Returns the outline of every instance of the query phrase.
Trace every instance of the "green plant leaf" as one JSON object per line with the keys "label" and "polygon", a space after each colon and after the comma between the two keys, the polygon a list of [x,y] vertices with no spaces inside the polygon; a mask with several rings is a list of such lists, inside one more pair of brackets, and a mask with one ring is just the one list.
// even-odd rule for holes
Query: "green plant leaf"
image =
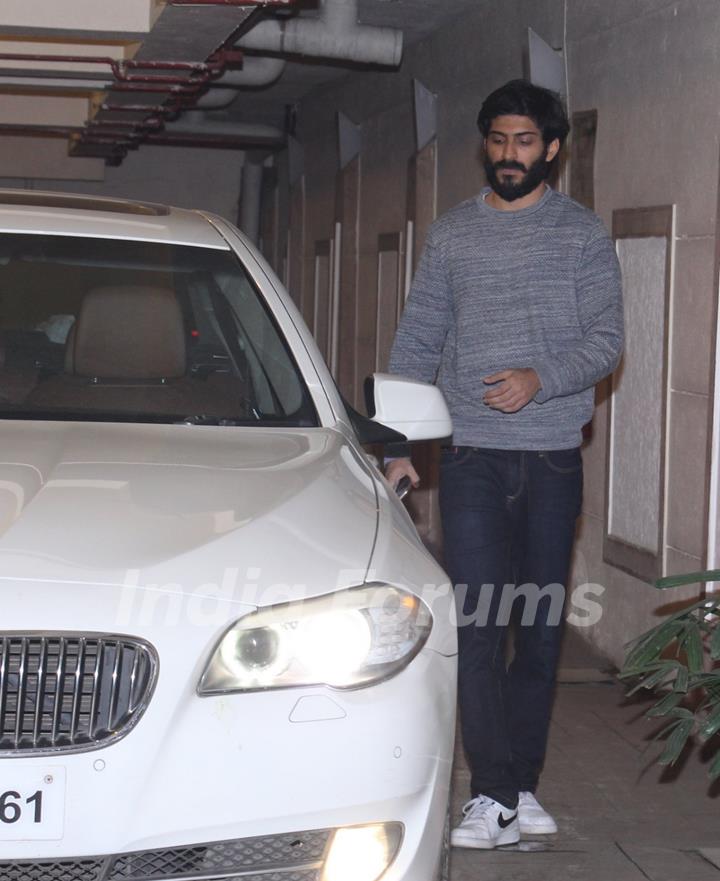
{"label": "green plant leaf", "polygon": [[713,624],[713,632],[709,642],[710,657],[714,660],[720,660],[720,621],[714,619]]}
{"label": "green plant leaf", "polygon": [[673,684],[673,691],[685,694],[688,692],[689,686],[689,674],[687,668],[682,665],[678,665],[677,670],[677,674]]}
{"label": "green plant leaf", "polygon": [[704,656],[702,640],[699,628],[695,622],[688,622],[685,628],[683,636],[680,642],[680,646],[686,651],[688,671],[692,674],[697,674],[703,672],[703,664]]}
{"label": "green plant leaf", "polygon": [[668,678],[672,673],[675,668],[676,662],[668,661],[666,662],[660,662],[652,665],[648,665],[643,672],[647,672],[647,675],[628,691],[628,697],[643,689],[651,690]]}
{"label": "green plant leaf", "polygon": [[645,713],[646,717],[651,718],[655,718],[664,716],[674,709],[685,696],[683,693],[674,691],[666,695]]}
{"label": "green plant leaf", "polygon": [[694,725],[694,718],[681,718],[675,725],[674,729],[668,738],[665,748],[659,759],[659,763],[664,765],[673,764],[679,757],[683,751],[692,732]]}
{"label": "green plant leaf", "polygon": [[626,658],[625,667],[641,667],[657,659],[666,647],[684,630],[684,623],[676,620],[669,620],[662,623],[642,636],[637,644],[631,650]]}
{"label": "green plant leaf", "polygon": [[710,766],[709,771],[709,775],[711,780],[715,780],[720,778],[720,751],[714,758]]}
{"label": "green plant leaf", "polygon": [[655,583],[655,587],[662,590],[678,586],[713,581],[720,581],[720,570],[704,570],[702,571],[687,573],[681,575],[665,577],[657,580]]}
{"label": "green plant leaf", "polygon": [[711,738],[716,733],[720,730],[720,705],[718,705],[708,716],[706,720],[701,727],[699,732],[701,737],[706,740]]}

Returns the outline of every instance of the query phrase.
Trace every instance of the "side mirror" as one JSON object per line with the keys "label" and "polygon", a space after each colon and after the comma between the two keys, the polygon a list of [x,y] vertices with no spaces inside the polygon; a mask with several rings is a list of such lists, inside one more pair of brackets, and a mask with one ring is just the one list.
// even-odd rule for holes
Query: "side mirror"
{"label": "side mirror", "polygon": [[377,373],[366,379],[364,389],[368,414],[372,420],[404,435],[407,441],[419,441],[446,438],[452,434],[452,421],[442,393],[437,386],[394,375]]}

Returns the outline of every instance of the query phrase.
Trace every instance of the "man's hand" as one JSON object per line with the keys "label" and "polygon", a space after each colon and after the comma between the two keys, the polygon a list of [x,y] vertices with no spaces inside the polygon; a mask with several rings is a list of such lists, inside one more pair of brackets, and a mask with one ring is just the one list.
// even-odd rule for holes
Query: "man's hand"
{"label": "man's hand", "polygon": [[516,413],[529,403],[542,386],[534,368],[516,368],[502,371],[487,377],[483,380],[485,384],[492,384],[497,383],[497,385],[485,393],[483,400],[489,407],[507,413]]}
{"label": "man's hand", "polygon": [[409,458],[400,458],[392,461],[388,464],[385,470],[385,476],[392,486],[394,490],[401,478],[405,476],[409,477],[414,488],[418,487],[420,483],[420,479]]}

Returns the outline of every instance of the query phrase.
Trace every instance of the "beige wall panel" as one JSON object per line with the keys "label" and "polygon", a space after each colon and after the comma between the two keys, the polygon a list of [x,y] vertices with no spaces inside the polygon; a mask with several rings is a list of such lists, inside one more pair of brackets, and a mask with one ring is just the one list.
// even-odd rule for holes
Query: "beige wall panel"
{"label": "beige wall panel", "polygon": [[[106,168],[101,160],[66,158],[66,164],[56,166],[42,158],[36,162],[43,170],[45,180],[40,181],[37,188],[70,191],[96,196],[107,196],[158,202],[184,208],[199,208],[218,214],[236,224],[238,217],[238,204],[243,153],[235,150],[201,149],[173,147],[143,146],[138,151],[129,153],[122,165],[116,168]],[[0,138],[0,150],[9,150],[13,143],[25,142],[24,150],[30,155],[39,148],[36,144],[51,143],[51,139],[30,139]],[[92,183],[85,179],[78,169],[98,169]],[[51,156],[67,151],[66,141],[58,140]],[[0,167],[0,186],[7,174],[4,161]],[[9,155],[21,151],[23,147],[14,147]],[[19,177],[33,177],[19,172]]]}
{"label": "beige wall panel", "polygon": [[89,118],[89,101],[87,97],[51,96],[26,94],[20,95],[0,94],[0,124],[62,126],[82,126]]}
{"label": "beige wall panel", "polygon": [[342,233],[340,252],[339,341],[338,382],[341,391],[348,401],[355,402],[356,386],[355,376],[356,358],[356,337],[358,294],[358,251],[360,192],[360,158],[356,157],[338,176],[338,185],[340,189],[340,218]]}
{"label": "beige wall panel", "polygon": [[598,385],[595,394],[596,406],[592,422],[591,436],[583,445],[582,450],[584,469],[583,511],[598,518],[605,518],[606,451],[608,404],[608,397],[609,389],[607,381]]}
{"label": "beige wall panel", "polygon": [[388,371],[390,353],[397,325],[401,295],[403,258],[401,235],[380,236],[380,238],[390,240],[382,243],[378,253],[377,274],[378,306],[376,328],[376,369],[379,373]]}
{"label": "beige wall panel", "polygon": [[[629,3],[624,0],[580,0],[568,4],[568,43],[572,103],[575,108],[597,107],[599,119],[596,159],[596,209],[609,225],[613,208],[678,203],[677,232],[681,235],[707,234],[715,229],[716,203],[718,114],[709,110],[720,105],[720,6],[715,0],[651,0]],[[660,134],[674,130],[670,138]],[[689,140],[681,133],[690,131]]]}
{"label": "beige wall panel", "polygon": [[714,324],[714,305],[717,294],[715,279],[715,237],[708,237],[676,241],[676,250],[671,387],[677,390],[707,395],[710,391],[711,375],[711,353],[712,343],[710,330]]}
{"label": "beige wall panel", "polygon": [[[601,653],[619,667],[623,662],[627,652],[628,644],[648,629],[658,623],[674,604],[698,596],[698,587],[691,586],[664,593],[603,562],[601,554],[603,523],[596,518],[587,516],[582,518],[574,553],[571,583],[573,589],[582,584],[596,584],[604,589],[600,595],[588,594],[589,598],[601,606],[602,613],[598,621],[591,626],[579,628],[581,636],[586,639]],[[690,571],[685,564],[695,566],[695,561],[690,555],[668,556],[668,564],[684,571]]]}
{"label": "beige wall panel", "polygon": [[415,179],[412,186],[414,194],[413,214],[414,230],[414,246],[413,250],[414,262],[416,266],[430,226],[437,215],[437,198],[438,154],[437,141],[432,141],[415,157],[414,168]]}
{"label": "beige wall panel", "polygon": [[291,188],[290,201],[290,211],[288,257],[288,289],[295,303],[302,309],[305,283],[305,261],[304,257],[305,239],[305,181],[303,177]]}
{"label": "beige wall panel", "polygon": [[[719,127],[717,115],[707,113],[709,107],[717,107],[720,99],[720,6],[713,0],[633,0],[579,0],[567,4],[571,109],[597,108],[599,121],[596,147],[595,206],[609,227],[614,209],[676,203],[677,230],[674,308],[673,382],[692,383],[694,392],[707,382],[706,357],[714,328],[709,320],[702,328],[703,305],[700,290],[712,269],[712,247],[684,237],[714,236],[717,200],[717,147]],[[705,510],[703,488],[707,480],[705,446],[707,406],[701,398],[675,406],[680,397],[673,395],[670,419],[670,479],[667,490],[668,542],[681,541],[680,550],[691,554],[685,559],[669,548],[666,555],[668,572],[693,568],[702,555]],[[625,655],[624,643],[659,621],[657,611],[670,598],[599,560],[598,544],[602,519],[584,517],[582,545],[592,578],[608,586],[604,601],[606,614],[588,634],[596,645],[619,663]],[[586,456],[586,511],[594,510],[597,484],[593,461]],[[660,136],[674,120],[678,133],[687,125],[692,131],[693,149],[681,138]],[[679,435],[687,432],[693,439],[680,442]],[[681,589],[671,594],[675,600],[685,595]],[[590,447],[596,446],[597,430]]]}
{"label": "beige wall panel", "polygon": [[707,438],[709,401],[707,397],[676,392],[671,392],[671,413],[669,462],[667,544],[696,557],[703,557],[705,544],[707,501]]}
{"label": "beige wall panel", "polygon": [[57,187],[46,186],[46,188],[67,188],[67,181],[104,181],[105,165],[103,160],[84,158],[69,158],[68,153],[68,143],[65,139],[55,138],[9,136],[0,138],[0,175],[6,186],[17,186],[19,181],[10,179],[38,179],[44,187],[43,179],[49,179],[63,182]]}
{"label": "beige wall panel", "polygon": [[414,150],[411,109],[409,105],[385,112],[367,121],[363,129],[363,140],[359,250],[359,275],[357,309],[356,392],[356,401],[362,401],[362,385],[365,377],[375,371],[377,346],[377,281],[378,235],[389,231],[405,229],[406,208],[407,160]]}
{"label": "beige wall panel", "polygon": [[663,237],[620,238],[617,247],[625,288],[626,356],[613,377],[613,399],[612,404],[608,535],[654,554],[661,552],[659,532],[662,521],[662,467],[663,435],[660,428],[663,423],[666,289],[667,240]]}
{"label": "beige wall panel", "polygon": [[72,3],[59,2],[55,0],[2,0],[2,24],[6,27],[100,31],[137,32],[148,32],[159,5],[156,0],[125,0],[121,2],[89,0],[76,0]]}
{"label": "beige wall panel", "polygon": [[[700,557],[695,556],[682,552],[671,547],[667,547],[667,576],[675,576],[691,572],[697,572],[704,568],[703,562]],[[683,593],[694,596],[698,593],[697,588],[690,587],[682,589]],[[668,598],[675,597],[674,591],[673,594],[667,594]]]}
{"label": "beige wall panel", "polygon": [[[18,41],[0,37],[0,53],[13,54],[67,56],[94,56],[119,60],[131,56],[133,47],[120,43],[69,43],[36,41]],[[105,78],[111,76],[111,67],[107,64],[85,62],[8,60],[1,63],[3,68],[18,70],[48,70],[62,72],[76,72],[95,73]],[[118,34],[119,40],[122,35]]]}
{"label": "beige wall panel", "polygon": [[363,385],[365,378],[375,372],[376,348],[377,281],[377,254],[373,252],[363,252],[358,257],[358,289],[356,339],[356,362],[355,367],[356,383],[354,399],[356,409],[365,412],[363,393]]}

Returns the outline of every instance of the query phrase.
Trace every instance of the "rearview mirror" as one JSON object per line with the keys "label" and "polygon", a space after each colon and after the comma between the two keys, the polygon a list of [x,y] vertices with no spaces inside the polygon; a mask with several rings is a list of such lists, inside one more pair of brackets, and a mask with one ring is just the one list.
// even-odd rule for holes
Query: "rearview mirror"
{"label": "rearview mirror", "polygon": [[365,380],[365,398],[369,417],[374,421],[394,430],[405,436],[408,441],[419,441],[446,438],[452,434],[452,421],[441,391],[437,386],[408,378],[389,374],[377,373]]}

